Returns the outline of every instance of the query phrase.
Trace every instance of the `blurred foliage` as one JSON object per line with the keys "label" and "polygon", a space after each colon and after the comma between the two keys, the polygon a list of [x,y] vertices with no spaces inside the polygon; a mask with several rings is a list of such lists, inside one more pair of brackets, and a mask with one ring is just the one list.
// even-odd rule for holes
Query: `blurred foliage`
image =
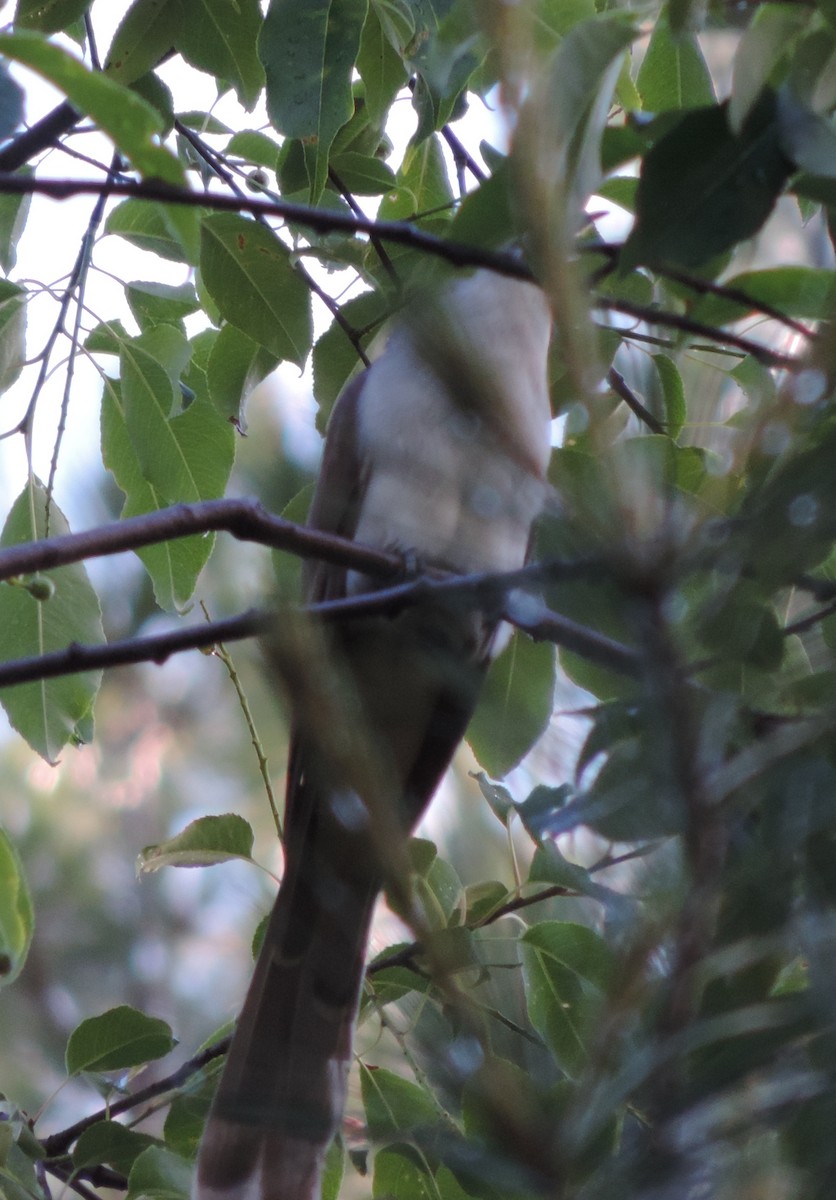
{"label": "blurred foliage", "polygon": [[[520,237],[556,312],[551,394],[562,440],[552,459],[553,501],[538,533],[539,579],[507,601],[520,630],[496,665],[471,734],[478,765],[511,779],[507,789],[482,774],[443,842],[434,823],[410,847],[415,892],[431,935],[422,947],[384,916],[363,999],[348,1117],[329,1159],[325,1194],[492,1200],[508,1197],[825,1200],[836,1168],[836,746],[836,435],[833,242],[836,238],[836,8],[832,2],[650,5],[543,0],[511,6],[460,0],[349,0],[310,4],[291,41],[286,0],[239,0],[234,18],[222,0],[133,0],[105,53],[97,45],[105,0],[19,1],[0,54],[48,79],[70,103],[22,132],[27,77],[0,67],[0,170],[55,175],[55,139],[100,182],[160,180],[296,202],[292,224],[142,198],[96,199],[71,272],[49,288],[31,282],[23,238],[54,212],[0,185],[0,383],[13,402],[28,389],[16,433],[21,457],[51,428],[53,468],[11,500],[0,550],[61,532],[80,494],[103,521],[243,492],[299,519],[312,465],[288,400],[275,405],[266,379],[279,362],[311,365],[318,426],[407,289],[442,268],[417,235],[382,242],[326,221],[363,212],[487,252]],[[0,1122],[0,1195],[45,1198],[71,1177],[89,1194],[185,1195],[219,1052],[200,1044],[233,1014],[244,987],[247,943],[270,889],[246,860],[211,872],[152,868],[280,857],[241,695],[274,774],[281,773],[287,737],[255,648],[241,645],[228,661],[200,654],[0,691],[13,728],[0,755]],[[109,558],[0,585],[2,657],[30,658],[77,640],[132,638],[183,621],[199,600],[212,617],[245,608],[295,576],[287,557],[207,535],[143,547],[138,563]],[[74,470],[59,452],[65,419],[96,440],[68,382],[59,419],[46,417],[43,384],[63,356],[94,361],[102,379],[100,470]],[[487,99],[516,131],[512,151],[474,144],[465,116]],[[43,299],[55,304],[54,335],[37,354],[26,346],[27,326]],[[100,269],[121,280],[118,299],[84,307],[84,289]],[[218,89],[212,110],[196,111],[183,64]],[[393,118],[411,102],[414,130],[404,149]],[[124,277],[127,250],[142,255],[143,278]],[[149,1108],[148,1083],[172,1078]]]}

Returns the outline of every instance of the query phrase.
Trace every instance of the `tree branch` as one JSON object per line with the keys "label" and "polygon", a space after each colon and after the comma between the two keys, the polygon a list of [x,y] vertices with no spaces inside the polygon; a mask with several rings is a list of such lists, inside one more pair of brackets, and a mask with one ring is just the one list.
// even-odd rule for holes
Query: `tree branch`
{"label": "tree branch", "polygon": [[[642,661],[636,651],[549,610],[537,600],[526,597],[522,602],[518,594],[525,583],[530,587],[562,573],[564,578],[590,571],[589,563],[534,564],[515,572],[466,576],[422,577],[342,599],[309,605],[302,610],[311,616],[329,621],[394,616],[405,608],[430,597],[438,601],[454,596],[471,598],[496,610],[498,616],[526,632],[534,639],[553,642],[605,668],[628,677],[639,676]],[[69,644],[66,648],[38,656],[30,656],[0,663],[0,688],[56,677],[143,662],[163,663],[174,653],[212,646],[221,641],[236,641],[264,635],[280,617],[280,610],[251,610],[230,618],[190,626],[147,637],[137,637],[100,645]]]}
{"label": "tree branch", "polygon": [[663,436],[666,432],[666,426],[655,417],[639,399],[627,384],[622,374],[613,367],[609,371],[607,375],[607,381],[612,389],[627,405],[630,409],[647,427],[652,433]]}
{"label": "tree branch", "polygon": [[169,1075],[127,1096],[84,1118],[65,1129],[43,1139],[41,1143],[48,1158],[62,1156],[88,1128],[104,1120],[110,1120],[184,1084],[210,1063],[227,1052],[231,1039],[231,1034],[204,1048]]}
{"label": "tree branch", "polygon": [[[40,194],[60,200],[83,194],[99,194],[106,189],[112,195],[158,202],[210,208],[217,211],[247,212],[254,216],[272,216],[323,233],[342,232],[352,236],[360,235],[411,247],[461,267],[482,267],[512,278],[533,279],[530,269],[516,256],[447,240],[426,232],[410,222],[381,221],[285,201],[223,195],[174,187],[157,180],[100,182],[68,179],[48,179],[0,173],[0,194]],[[678,329],[737,349],[770,367],[798,370],[803,366],[799,359],[773,351],[752,340],[678,314],[616,298],[597,296],[592,298],[592,307],[635,317],[649,324]]]}
{"label": "tree branch", "polygon": [[57,138],[66,133],[81,119],[80,114],[67,102],[63,102],[0,151],[0,172],[13,172],[25,165],[34,157],[53,145]]}
{"label": "tree branch", "polygon": [[514,255],[449,241],[427,232],[409,222],[381,221],[283,200],[266,200],[255,197],[240,197],[175,187],[156,180],[106,182],[93,180],[51,179],[0,172],[0,194],[37,194],[60,200],[87,194],[99,195],[106,187],[110,195],[224,211],[245,212],[254,216],[275,217],[323,233],[341,232],[352,236],[361,235],[411,247],[443,259],[456,266],[483,267],[513,278],[532,279],[532,271]]}
{"label": "tree branch", "polygon": [[227,531],[239,540],[255,542],[276,549],[282,549],[304,558],[314,557],[379,578],[395,575],[404,569],[400,556],[373,549],[337,536],[301,526],[269,513],[257,500],[232,498],[177,505],[85,531],[3,548],[0,552],[0,581],[51,569],[88,559],[129,551],[160,542],[213,531]]}
{"label": "tree branch", "polygon": [[[781,323],[808,339],[813,339],[818,335],[802,323],[789,316],[767,302],[758,300],[748,295],[745,290],[700,277],[665,264],[654,264],[652,269],[654,274],[680,284],[701,295],[712,295],[739,305],[748,311],[762,314]],[[614,268],[624,247],[624,243],[589,242],[580,247],[586,253],[601,253],[609,258]]]}
{"label": "tree branch", "polygon": [[593,307],[634,317],[651,325],[673,328],[733,347],[752,357],[767,366],[795,371],[802,369],[804,363],[798,358],[773,351],[750,339],[703,323],[686,316],[659,309],[651,305],[640,305],[623,299],[595,296],[592,302]]}

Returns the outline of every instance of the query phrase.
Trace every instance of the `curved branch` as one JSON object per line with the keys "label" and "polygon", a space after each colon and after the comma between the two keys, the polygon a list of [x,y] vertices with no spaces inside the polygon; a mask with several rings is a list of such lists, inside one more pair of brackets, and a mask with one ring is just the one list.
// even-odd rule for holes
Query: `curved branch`
{"label": "curved branch", "polygon": [[227,531],[239,540],[256,542],[274,549],[282,549],[304,558],[314,557],[379,578],[394,575],[403,570],[402,558],[342,538],[298,525],[270,513],[257,501],[250,499],[221,499],[173,506],[89,530],[3,548],[0,552],[0,581],[51,569],[88,559],[124,552],[160,542],[213,531]]}

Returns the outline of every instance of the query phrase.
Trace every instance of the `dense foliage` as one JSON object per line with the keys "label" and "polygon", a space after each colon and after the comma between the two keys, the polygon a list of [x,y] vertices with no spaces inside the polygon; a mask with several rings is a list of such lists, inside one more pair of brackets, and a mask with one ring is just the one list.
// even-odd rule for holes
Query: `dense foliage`
{"label": "dense foliage", "polygon": [[[536,565],[506,585],[506,614],[518,632],[494,668],[470,733],[487,818],[509,832],[504,852],[469,883],[427,838],[409,845],[422,927],[372,960],[361,1012],[357,1102],[330,1157],[326,1193],[452,1199],[512,1197],[829,1197],[836,1164],[836,745],[836,342],[836,124],[836,4],[631,4],[597,0],[304,0],[132,0],[104,52],[107,0],[20,0],[0,45],[0,382],[9,395],[2,431],[28,472],[0,539],[0,697],[13,730],[48,764],[95,751],[94,714],[113,757],[128,750],[101,692],[140,725],[167,720],[148,666],[122,689],[102,669],[216,647],[253,738],[249,774],[268,777],[259,735],[279,754],[256,669],[240,676],[222,643],[254,638],[292,601],[299,555],[347,553],[300,534],[311,466],[285,449],[255,468],[247,401],[279,364],[309,365],[320,425],[382,325],[413,290],[476,264],[525,271],[503,248],[519,236],[555,310],[552,399],[561,434],[550,468],[555,498],[540,530]],[[176,1028],[131,1004],[97,1005],[100,944],[89,937],[88,1007],[64,1046],[79,1114],[55,1130],[38,1073],[0,1104],[0,1194],[47,1199],[65,1185],[84,1195],[183,1197],[224,1042],[196,1026]],[[31,847],[35,898],[57,884],[36,851],[35,825],[61,829],[61,792],[22,819],[33,759],[18,738],[4,760],[0,839],[1,1065],[45,969],[27,876]],[[196,705],[178,725],[181,752],[193,765],[190,821],[140,854],[142,872],[253,858],[253,835],[230,783],[218,816],[201,815],[202,788],[226,736],[213,713]],[[75,422],[119,490],[120,517],[71,535],[65,515],[88,482],[65,448]],[[33,228],[44,238],[76,196],[88,205],[85,231],[58,281],[30,279],[22,251]],[[113,956],[121,954],[119,907],[78,879],[62,896],[65,922],[98,907]],[[92,363],[102,382],[99,438],[74,381],[76,364]],[[546,729],[557,693],[583,734],[559,757]],[[23,128],[37,75],[59,89],[61,103]],[[514,134],[508,153],[496,118],[481,146],[475,116],[486,99]],[[214,83],[219,103],[196,112],[190,96],[196,74]],[[243,542],[273,548],[268,585]],[[114,557],[135,550],[154,592]],[[88,301],[105,272],[119,279],[119,293]],[[143,277],[123,278],[127,248],[142,253]],[[255,480],[275,517],[238,496]],[[37,476],[31,449],[48,441],[47,471]],[[498,782],[533,749],[510,791]],[[44,399],[56,372],[62,382],[56,411]],[[383,584],[396,577],[384,556],[374,567]],[[43,348],[26,351],[27,319]]]}

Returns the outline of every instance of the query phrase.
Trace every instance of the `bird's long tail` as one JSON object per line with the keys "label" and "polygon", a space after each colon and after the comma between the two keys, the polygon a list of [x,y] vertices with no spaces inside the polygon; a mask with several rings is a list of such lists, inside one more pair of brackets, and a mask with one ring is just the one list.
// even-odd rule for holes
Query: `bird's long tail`
{"label": "bird's long tail", "polygon": [[319,1200],[323,1160],[343,1113],[351,1056],[352,1036],[363,976],[366,941],[379,882],[358,866],[349,830],[344,830],[346,855],[319,854],[316,830],[308,829],[299,846],[288,845],[288,863],[201,1145],[193,1200]]}

